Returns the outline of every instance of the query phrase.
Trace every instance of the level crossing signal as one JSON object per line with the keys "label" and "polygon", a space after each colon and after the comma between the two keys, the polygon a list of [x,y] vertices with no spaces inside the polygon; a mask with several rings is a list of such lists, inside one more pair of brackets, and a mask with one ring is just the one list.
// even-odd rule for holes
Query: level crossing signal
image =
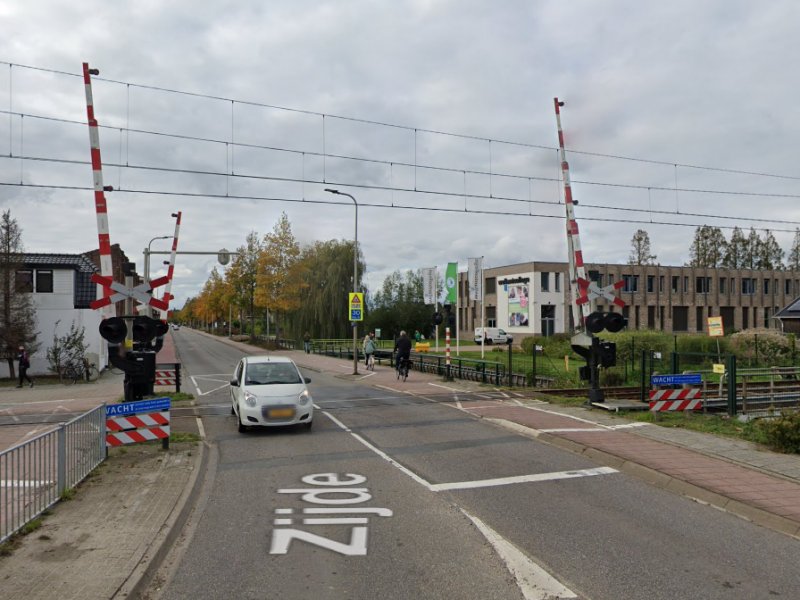
{"label": "level crossing signal", "polygon": [[587,331],[593,334],[598,333],[604,330],[612,333],[621,331],[627,324],[627,319],[620,313],[596,311],[587,316],[585,324]]}

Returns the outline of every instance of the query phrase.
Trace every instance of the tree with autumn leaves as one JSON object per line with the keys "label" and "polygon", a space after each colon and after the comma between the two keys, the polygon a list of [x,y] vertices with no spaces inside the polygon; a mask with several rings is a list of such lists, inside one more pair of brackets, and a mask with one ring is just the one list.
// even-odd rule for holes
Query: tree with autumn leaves
{"label": "tree with autumn leaves", "polygon": [[[333,240],[302,248],[294,237],[288,217],[284,212],[271,231],[262,237],[255,232],[249,233],[244,244],[237,249],[230,266],[222,275],[214,267],[200,295],[189,300],[176,316],[177,320],[205,324],[226,321],[230,313],[252,337],[260,333],[272,335],[279,332],[269,329],[274,322],[284,337],[298,339],[307,330],[315,337],[342,337],[350,326],[347,316],[347,291],[352,289],[354,244],[350,241]],[[359,271],[364,273],[365,265],[359,260]]]}

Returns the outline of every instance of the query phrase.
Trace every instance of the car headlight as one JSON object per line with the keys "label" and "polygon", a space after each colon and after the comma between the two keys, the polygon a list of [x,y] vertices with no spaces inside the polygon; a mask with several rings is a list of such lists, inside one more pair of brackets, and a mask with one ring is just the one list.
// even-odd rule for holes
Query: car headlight
{"label": "car headlight", "polygon": [[298,403],[302,406],[309,404],[312,400],[311,396],[308,390],[304,390],[299,396],[298,401]]}
{"label": "car headlight", "polygon": [[250,392],[245,392],[244,397],[245,403],[250,407],[255,407],[257,398],[256,395],[255,395]]}

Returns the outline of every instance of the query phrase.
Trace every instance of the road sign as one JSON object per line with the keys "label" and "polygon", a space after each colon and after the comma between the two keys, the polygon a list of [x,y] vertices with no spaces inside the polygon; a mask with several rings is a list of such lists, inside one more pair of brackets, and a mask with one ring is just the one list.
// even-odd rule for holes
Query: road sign
{"label": "road sign", "polygon": [[723,336],[724,332],[722,318],[721,316],[712,317],[707,317],[708,331],[708,335],[712,337],[716,337]]}
{"label": "road sign", "polygon": [[106,405],[106,416],[116,416],[149,412],[161,411],[170,409],[170,398],[162,398],[158,399]]}
{"label": "road sign", "polygon": [[349,321],[363,321],[363,293],[349,293]]}
{"label": "road sign", "polygon": [[651,375],[651,385],[659,386],[662,385],[678,385],[689,384],[698,385],[702,383],[702,375],[698,373],[694,373],[690,374],[681,374],[659,375]]}

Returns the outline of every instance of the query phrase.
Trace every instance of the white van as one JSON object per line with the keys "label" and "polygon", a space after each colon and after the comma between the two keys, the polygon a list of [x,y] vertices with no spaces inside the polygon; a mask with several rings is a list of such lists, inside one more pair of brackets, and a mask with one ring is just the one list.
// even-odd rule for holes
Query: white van
{"label": "white van", "polygon": [[480,344],[483,339],[484,341],[484,330],[485,332],[485,344],[491,344],[495,343],[502,344],[513,343],[513,337],[502,329],[498,328],[485,328],[477,327],[474,332],[474,340],[476,344]]}

